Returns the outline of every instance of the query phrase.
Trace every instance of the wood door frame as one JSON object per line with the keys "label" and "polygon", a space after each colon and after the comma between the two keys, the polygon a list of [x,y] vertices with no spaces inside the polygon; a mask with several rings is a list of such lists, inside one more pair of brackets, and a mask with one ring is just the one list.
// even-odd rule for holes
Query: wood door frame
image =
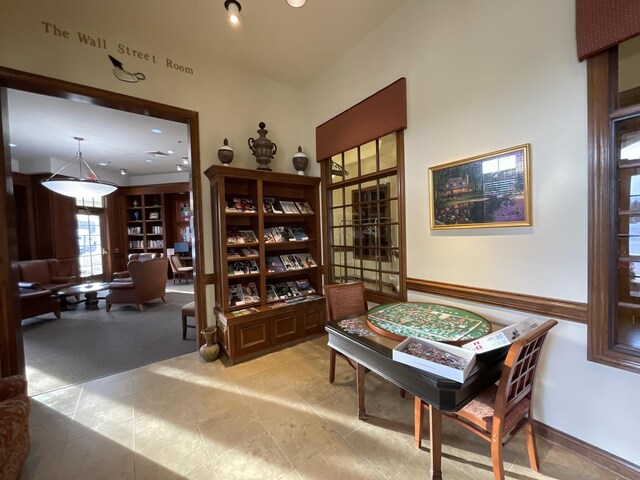
{"label": "wood door frame", "polygon": [[[6,207],[7,215],[0,216],[0,377],[25,372],[25,363],[17,284],[17,240],[14,196],[12,183],[11,156],[9,149],[9,118],[7,88],[51,96],[187,124],[191,157],[190,181],[192,194],[191,201],[193,212],[195,274],[194,279],[197,331],[206,327],[205,283],[203,232],[202,192],[201,167],[199,145],[199,118],[197,112],[70,82],[11,69],[0,67],[0,136],[3,141],[0,151],[0,175],[4,180],[0,185],[0,204]],[[203,342],[198,335],[198,346]]]}

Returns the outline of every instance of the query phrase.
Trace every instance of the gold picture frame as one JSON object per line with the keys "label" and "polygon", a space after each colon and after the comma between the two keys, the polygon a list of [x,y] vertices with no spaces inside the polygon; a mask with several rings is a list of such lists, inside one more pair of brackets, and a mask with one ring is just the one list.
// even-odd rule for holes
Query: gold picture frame
{"label": "gold picture frame", "polygon": [[532,226],[530,175],[530,143],[429,168],[430,206],[431,230],[447,229]]}

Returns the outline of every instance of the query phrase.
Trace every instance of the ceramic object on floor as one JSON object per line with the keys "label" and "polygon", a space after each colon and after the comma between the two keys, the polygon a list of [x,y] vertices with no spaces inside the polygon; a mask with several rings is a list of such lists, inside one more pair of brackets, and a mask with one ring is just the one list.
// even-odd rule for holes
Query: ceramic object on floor
{"label": "ceramic object on floor", "polygon": [[200,347],[199,352],[201,357],[207,362],[211,362],[217,359],[219,352],[219,346],[215,340],[215,332],[206,330],[201,331],[201,333],[204,337],[206,343]]}

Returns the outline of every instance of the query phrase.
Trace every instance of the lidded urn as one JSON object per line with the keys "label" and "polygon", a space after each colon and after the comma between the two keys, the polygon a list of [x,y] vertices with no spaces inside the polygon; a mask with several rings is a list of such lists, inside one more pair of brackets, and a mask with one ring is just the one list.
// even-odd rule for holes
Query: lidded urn
{"label": "lidded urn", "polygon": [[219,147],[218,152],[218,157],[220,161],[223,165],[229,165],[232,161],[234,157],[234,152],[232,148],[228,144],[228,140],[229,139],[225,138],[223,144]]}
{"label": "lidded urn", "polygon": [[260,122],[257,132],[260,136],[256,139],[252,138],[247,139],[249,147],[256,158],[256,160],[259,165],[257,169],[271,171],[271,169],[268,165],[277,151],[277,145],[265,137],[268,132],[265,128],[266,124],[264,122]]}
{"label": "lidded urn", "polygon": [[308,158],[306,154],[302,150],[301,146],[298,146],[297,152],[293,155],[292,162],[295,169],[298,175],[304,175],[304,171],[305,171],[308,165]]}

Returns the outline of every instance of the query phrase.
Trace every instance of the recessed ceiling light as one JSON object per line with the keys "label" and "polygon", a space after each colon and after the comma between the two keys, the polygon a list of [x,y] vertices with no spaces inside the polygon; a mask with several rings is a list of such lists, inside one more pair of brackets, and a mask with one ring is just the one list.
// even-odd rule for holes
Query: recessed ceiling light
{"label": "recessed ceiling light", "polygon": [[151,159],[145,159],[145,162],[147,163],[151,163],[154,161]]}
{"label": "recessed ceiling light", "polygon": [[176,164],[176,167],[177,171],[182,171],[183,169],[182,165],[178,164]]}
{"label": "recessed ceiling light", "polygon": [[182,157],[182,160],[183,164],[188,165],[189,161],[187,157]]}
{"label": "recessed ceiling light", "polygon": [[167,153],[170,154],[174,154],[175,152],[171,150],[167,150]]}
{"label": "recessed ceiling light", "polygon": [[124,176],[124,175],[128,174],[127,173],[126,169],[122,168],[121,170],[120,168],[120,174]]}
{"label": "recessed ceiling light", "polygon": [[18,147],[18,145],[13,143],[9,143],[9,147],[13,148]]}
{"label": "recessed ceiling light", "polygon": [[151,132],[158,134],[164,133],[162,131],[162,130],[156,128],[152,128],[154,129],[151,129]]}
{"label": "recessed ceiling light", "polygon": [[306,1],[307,0],[287,0],[287,3],[291,6],[295,8],[301,7],[305,5]]}
{"label": "recessed ceiling light", "polygon": [[109,164],[106,162],[99,162],[98,165],[102,166],[106,166]]}

